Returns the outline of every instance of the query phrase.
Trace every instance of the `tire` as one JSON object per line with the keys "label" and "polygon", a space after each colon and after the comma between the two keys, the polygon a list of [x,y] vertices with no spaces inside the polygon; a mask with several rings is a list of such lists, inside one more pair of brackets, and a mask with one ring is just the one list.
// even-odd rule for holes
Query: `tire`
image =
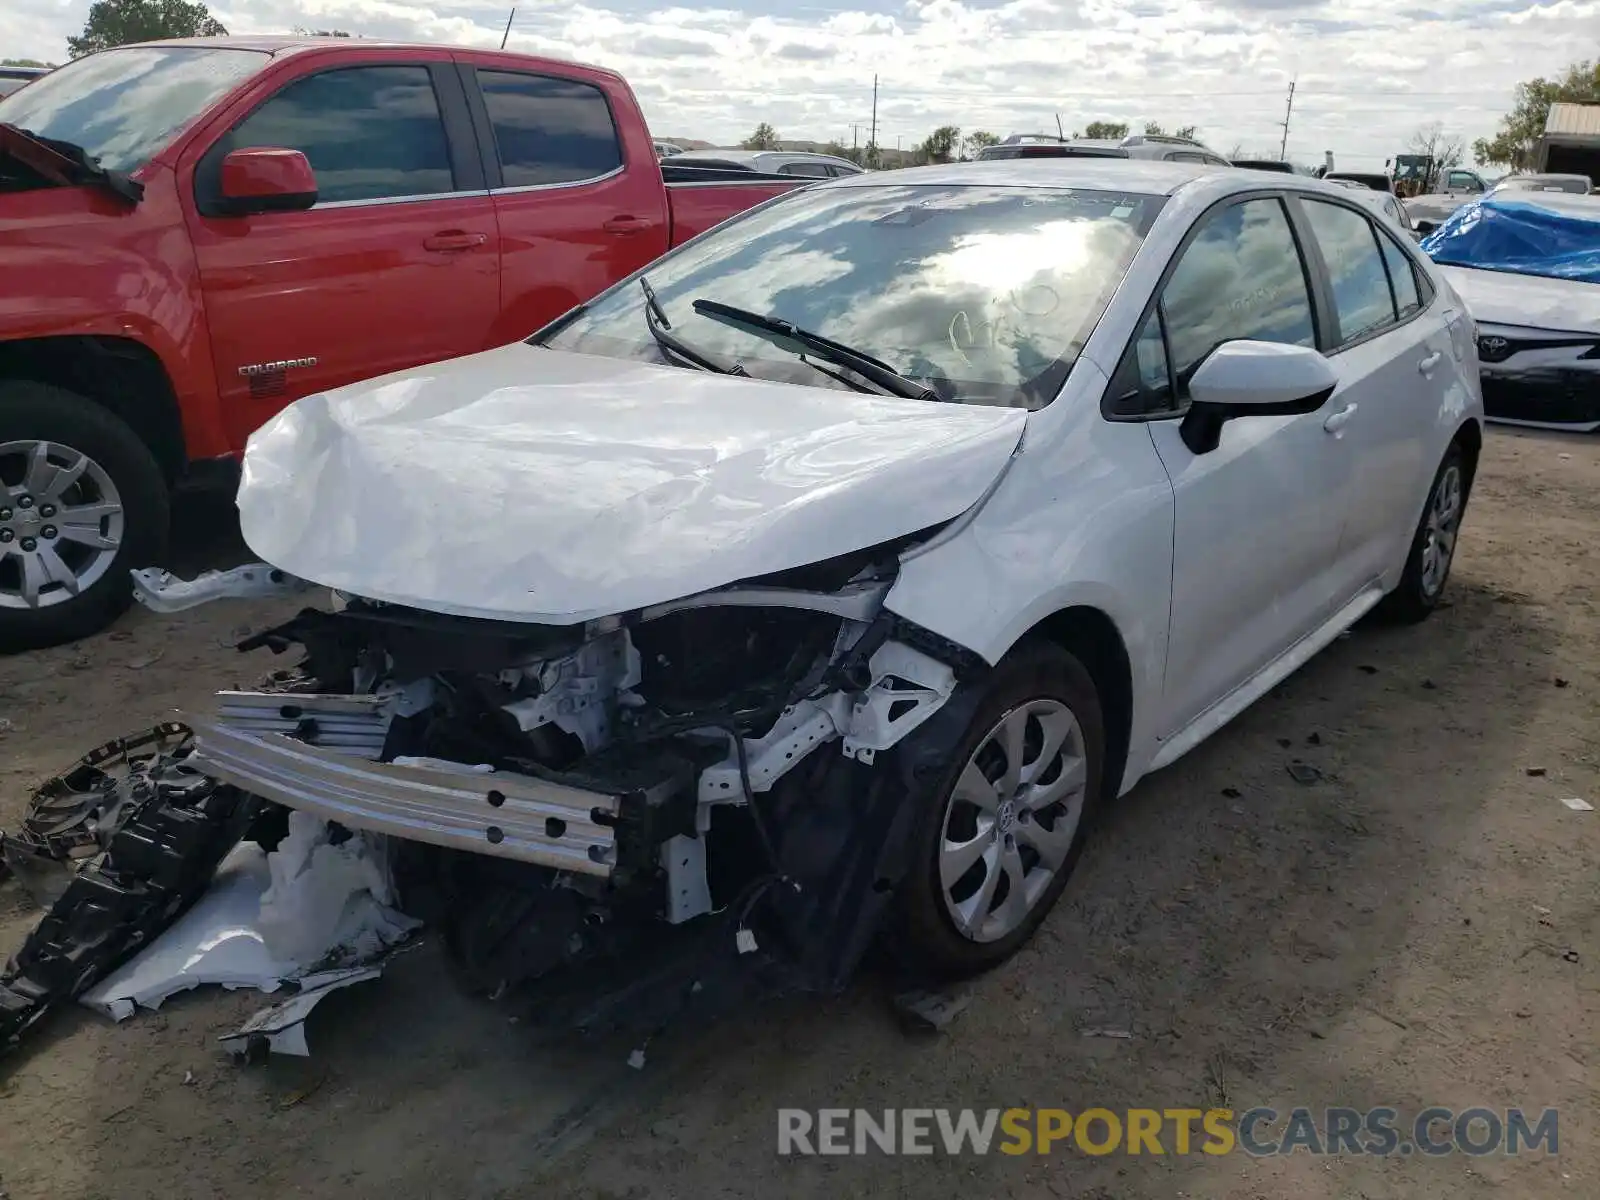
{"label": "tire", "polygon": [[[1452,444],[1437,471],[1412,539],[1400,581],[1375,609],[1375,615],[1391,624],[1416,624],[1426,619],[1438,605],[1448,579],[1470,490],[1470,481],[1460,445]],[[1441,568],[1438,563],[1441,500],[1453,495],[1453,512],[1447,519],[1448,537],[1444,542],[1444,560]]]}
{"label": "tire", "polygon": [[[168,487],[154,456],[133,430],[114,414],[73,391],[31,381],[0,381],[0,653],[13,653],[71,642],[104,629],[133,602],[129,570],[156,564],[166,553],[170,516]],[[35,566],[48,560],[48,575],[24,576],[24,544],[48,550],[54,558],[30,557]],[[63,533],[59,513],[69,514],[79,509],[74,535]],[[60,470],[80,459],[74,479],[63,485]],[[30,466],[39,446],[46,447],[45,467]],[[74,584],[63,587],[61,571],[69,573]],[[32,483],[39,495],[18,491]],[[89,505],[107,514],[97,518]],[[99,537],[98,545],[81,539]]]}
{"label": "tire", "polygon": [[[898,893],[891,948],[904,965],[919,973],[943,979],[958,979],[981,973],[1005,961],[1027,942],[1062,893],[1078,861],[1092,812],[1101,792],[1105,750],[1103,715],[1094,684],[1079,660],[1052,643],[1032,640],[1017,647],[994,671],[963,735],[956,739],[932,787],[914,799],[921,806],[907,874]],[[1044,709],[1028,716],[1022,761],[1025,768],[1040,768],[1046,720],[1061,728],[1060,709],[1071,715],[1077,732],[1068,731],[1061,747],[1081,762],[1081,788],[1069,792],[1067,801],[1040,807],[1038,816],[1023,817],[1002,795],[985,834],[981,810],[966,800],[978,791],[962,778],[973,761],[987,782],[1010,773],[1003,753],[1004,723],[1032,705]],[[1016,864],[1030,875],[1049,864],[1039,848],[1048,844],[1057,863],[1053,875],[1040,876],[1026,887],[1039,889],[1020,917],[1010,909],[1013,876],[1005,871],[1012,845],[1018,853]],[[947,856],[946,845],[974,846],[987,837],[992,845],[946,890],[943,867],[958,869],[961,860]],[[992,864],[998,875],[986,907],[981,898]],[[1044,764],[1045,785],[1060,782],[1063,774]],[[1060,823],[1076,810],[1069,830]],[[964,929],[959,912],[969,914]]]}

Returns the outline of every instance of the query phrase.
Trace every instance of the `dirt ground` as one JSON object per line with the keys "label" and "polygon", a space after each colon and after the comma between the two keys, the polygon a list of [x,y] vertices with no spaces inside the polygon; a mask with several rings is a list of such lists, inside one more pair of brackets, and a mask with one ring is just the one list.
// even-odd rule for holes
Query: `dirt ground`
{"label": "dirt ground", "polygon": [[[214,1041],[263,1001],[250,993],[193,992],[117,1027],[78,1009],[64,1014],[0,1071],[0,1192],[22,1198],[344,1195],[397,1197],[1052,1196],[1084,1200],[1599,1196],[1600,812],[1572,812],[1562,797],[1600,798],[1600,640],[1594,547],[1600,543],[1600,442],[1495,432],[1487,446],[1445,608],[1420,629],[1356,629],[1192,755],[1142,784],[1108,813],[1063,900],[1028,950],[976,986],[972,1006],[939,1038],[906,1036],[870,975],[838,1001],[779,1003],[715,1026],[675,1030],[630,1071],[626,1046],[545,1039],[454,989],[431,945],[396,959],[383,979],[330,997],[309,1024],[313,1058],[236,1067]],[[1388,1104],[1411,1114],[1425,1106],[1560,1109],[1559,1155],[1410,1157],[1087,1156],[1072,1148],[1048,1156],[782,1158],[775,1152],[778,1107],[1276,1107]],[[237,635],[293,607],[227,602],[169,619],[138,612],[90,643],[0,662],[0,828],[20,814],[31,784],[110,736],[138,729],[220,686],[248,685],[266,666],[230,650]],[[0,892],[0,950],[16,945],[35,917],[13,885]],[[213,514],[203,555],[223,560],[240,552]],[[1285,768],[1296,757],[1320,769],[1321,781],[1302,785]],[[1127,1040],[1083,1036],[1108,1025],[1131,1031]]]}

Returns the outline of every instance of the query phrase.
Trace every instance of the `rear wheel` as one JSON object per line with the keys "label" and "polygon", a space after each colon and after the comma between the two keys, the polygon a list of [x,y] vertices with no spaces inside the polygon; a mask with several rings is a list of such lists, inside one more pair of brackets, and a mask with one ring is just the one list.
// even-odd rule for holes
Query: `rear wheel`
{"label": "rear wheel", "polygon": [[133,595],[128,570],[154,564],[165,552],[170,512],[166,483],[152,453],[121,419],[80,395],[45,384],[19,381],[0,383],[0,652],[15,652],[69,642],[101,630],[129,606]]}
{"label": "rear wheel", "polygon": [[1032,935],[1062,892],[1081,852],[1088,815],[1101,788],[1105,741],[1100,703],[1088,673],[1074,657],[1051,643],[1033,643],[1017,649],[996,671],[963,736],[953,748],[938,784],[925,801],[910,871],[901,892],[898,950],[914,967],[941,977],[960,978],[991,968],[1013,955]]}
{"label": "rear wheel", "polygon": [[1438,605],[1450,572],[1469,488],[1464,457],[1459,446],[1452,444],[1440,466],[1415,532],[1400,582],[1378,607],[1377,614],[1384,619],[1401,624],[1417,623],[1427,618]]}

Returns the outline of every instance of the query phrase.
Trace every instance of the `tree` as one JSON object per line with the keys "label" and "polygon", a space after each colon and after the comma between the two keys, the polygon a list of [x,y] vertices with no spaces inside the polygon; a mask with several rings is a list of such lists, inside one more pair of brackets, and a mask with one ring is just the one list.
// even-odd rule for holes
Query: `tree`
{"label": "tree", "polygon": [[97,0],[91,6],[81,36],[67,39],[69,54],[74,58],[128,43],[171,38],[201,37],[226,35],[227,31],[198,0]]}
{"label": "tree", "polygon": [[767,150],[776,149],[778,144],[778,136],[772,125],[766,122],[761,122],[750,136],[741,143],[742,148],[749,150]]}
{"label": "tree", "polygon": [[1432,157],[1435,170],[1442,173],[1460,165],[1466,150],[1464,139],[1444,133],[1442,123],[1436,122],[1418,129],[1411,136],[1406,147],[1408,153]]}
{"label": "tree", "polygon": [[1600,59],[1574,63],[1555,79],[1538,78],[1517,85],[1514,108],[1502,119],[1499,132],[1491,139],[1477,139],[1473,144],[1474,159],[1480,163],[1502,165],[1515,170],[1525,170],[1535,165],[1539,140],[1543,132],[1551,104],[1557,102],[1600,102]]}
{"label": "tree", "polygon": [[314,30],[298,26],[293,28],[292,32],[302,37],[321,37],[350,38],[354,35],[346,31],[340,30]]}
{"label": "tree", "polygon": [[[1191,141],[1196,140],[1197,126],[1190,125],[1179,128],[1172,136]],[[1160,123],[1152,121],[1145,124],[1144,133],[1148,136],[1168,136]]]}
{"label": "tree", "polygon": [[979,130],[965,136],[962,141],[964,155],[969,158],[975,158],[978,152],[986,147],[998,144],[1001,138],[990,132]]}
{"label": "tree", "polygon": [[1088,124],[1083,136],[1092,139],[1106,139],[1119,140],[1128,135],[1129,127],[1126,123],[1117,123],[1101,121],[1095,121]]}
{"label": "tree", "polygon": [[938,128],[924,140],[918,148],[917,155],[920,160],[931,163],[949,162],[955,157],[960,138],[959,127],[947,125]]}
{"label": "tree", "polygon": [[825,145],[823,152],[832,156],[845,159],[863,166],[863,153],[859,148],[847,147],[840,141],[834,140]]}
{"label": "tree", "polygon": [[19,58],[0,59],[0,66],[6,66],[36,68],[53,68],[55,64],[51,64],[38,60]]}

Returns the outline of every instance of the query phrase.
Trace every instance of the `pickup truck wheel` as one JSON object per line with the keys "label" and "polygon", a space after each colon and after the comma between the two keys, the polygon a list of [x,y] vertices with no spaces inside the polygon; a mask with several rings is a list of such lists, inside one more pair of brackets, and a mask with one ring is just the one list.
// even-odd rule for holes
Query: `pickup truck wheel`
{"label": "pickup truck wheel", "polygon": [[897,954],[911,967],[941,978],[960,978],[984,971],[1007,959],[1028,940],[1063,891],[1081,852],[1088,814],[1100,792],[1105,740],[1100,704],[1088,671],[1071,655],[1052,643],[1033,642],[1013,652],[996,670],[965,731],[949,755],[941,779],[928,797],[915,838],[911,869],[901,890]]}
{"label": "pickup truck wheel", "polygon": [[169,523],[168,489],[151,451],[120,418],[74,392],[31,381],[0,382],[0,652],[10,653],[70,642],[103,629],[133,602],[129,570],[155,563],[165,552]]}

